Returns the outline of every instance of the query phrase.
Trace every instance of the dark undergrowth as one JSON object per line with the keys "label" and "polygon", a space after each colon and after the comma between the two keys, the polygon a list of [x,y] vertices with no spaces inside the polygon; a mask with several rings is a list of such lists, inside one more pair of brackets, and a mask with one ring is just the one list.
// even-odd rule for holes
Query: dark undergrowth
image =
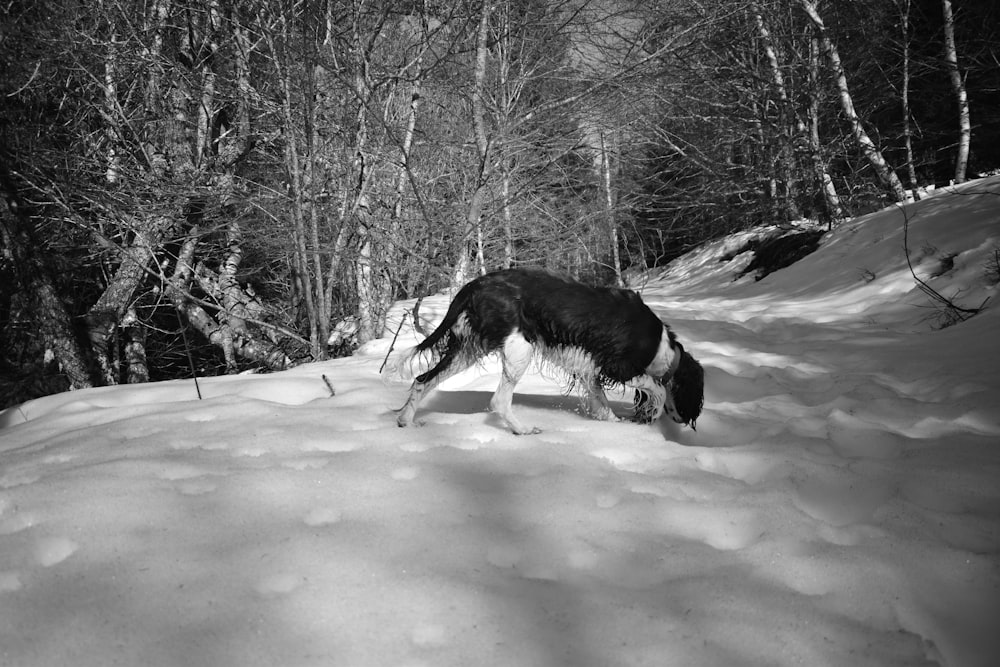
{"label": "dark undergrowth", "polygon": [[820,240],[825,232],[818,230],[781,232],[768,236],[751,239],[737,250],[722,257],[719,261],[728,261],[740,254],[750,251],[754,253],[753,259],[734,279],[738,279],[751,273],[757,281],[804,258],[819,248]]}

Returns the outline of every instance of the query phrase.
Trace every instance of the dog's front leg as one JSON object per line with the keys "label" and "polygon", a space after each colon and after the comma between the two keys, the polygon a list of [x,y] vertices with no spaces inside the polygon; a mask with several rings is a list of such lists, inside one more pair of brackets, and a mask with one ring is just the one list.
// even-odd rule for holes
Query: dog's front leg
{"label": "dog's front leg", "polygon": [[502,374],[500,383],[490,402],[490,407],[517,435],[540,433],[540,429],[523,424],[513,413],[512,406],[512,400],[515,387],[530,364],[534,351],[532,345],[517,331],[507,337],[501,350],[502,360]]}
{"label": "dog's front leg", "polygon": [[595,419],[603,421],[617,421],[617,417],[614,413],[609,404],[604,388],[596,378],[590,381],[588,388],[588,405],[590,413]]}

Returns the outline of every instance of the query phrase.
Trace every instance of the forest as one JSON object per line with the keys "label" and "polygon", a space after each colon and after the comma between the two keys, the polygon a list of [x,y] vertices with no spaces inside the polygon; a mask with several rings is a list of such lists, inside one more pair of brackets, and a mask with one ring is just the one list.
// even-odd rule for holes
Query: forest
{"label": "forest", "polygon": [[259,0],[10,0],[0,11],[0,407],[68,389],[282,368],[350,353],[352,347],[383,334],[390,304],[456,286],[482,272],[514,265],[543,265],[593,283],[626,285],[634,272],[660,266],[699,244],[743,228],[808,219],[827,225],[919,195],[922,187],[959,183],[1000,168],[1000,6],[990,0]]}

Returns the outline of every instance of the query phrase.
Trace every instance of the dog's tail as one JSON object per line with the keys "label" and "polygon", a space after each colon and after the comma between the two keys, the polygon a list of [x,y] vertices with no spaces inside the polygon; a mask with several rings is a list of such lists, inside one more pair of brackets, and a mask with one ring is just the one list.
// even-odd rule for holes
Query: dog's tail
{"label": "dog's tail", "polygon": [[410,381],[416,376],[424,372],[437,362],[451,343],[455,335],[452,329],[466,309],[475,290],[475,280],[461,288],[450,305],[443,319],[431,334],[415,346],[399,350],[391,354],[382,373],[383,379],[398,379]]}

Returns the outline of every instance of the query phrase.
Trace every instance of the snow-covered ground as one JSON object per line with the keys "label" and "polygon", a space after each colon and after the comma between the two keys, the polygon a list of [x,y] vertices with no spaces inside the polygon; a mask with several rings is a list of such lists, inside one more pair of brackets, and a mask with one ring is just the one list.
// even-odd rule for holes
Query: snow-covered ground
{"label": "snow-covered ground", "polygon": [[[514,408],[544,432],[514,437],[484,410],[497,379],[482,368],[453,379],[425,404],[423,428],[398,429],[392,411],[403,403],[406,387],[383,384],[377,373],[389,340],[370,343],[354,357],[267,375],[202,379],[200,401],[191,381],[96,389],[43,398],[0,414],[0,664],[19,667],[109,665],[566,666],[942,665],[1000,666],[1000,300],[971,320],[942,330],[904,266],[901,211],[891,209],[842,225],[816,254],[759,282],[731,279],[748,257],[717,261],[733,238],[684,257],[663,273],[644,277],[643,295],[673,326],[707,371],[706,409],[695,432],[665,423],[653,426],[591,421],[557,384],[533,374],[520,385]],[[918,272],[941,292],[973,307],[998,291],[986,268],[1000,244],[1000,177],[974,182],[909,206],[910,244]],[[443,295],[424,301],[423,315],[440,318],[448,301]],[[630,396],[611,396],[626,415]]]}

